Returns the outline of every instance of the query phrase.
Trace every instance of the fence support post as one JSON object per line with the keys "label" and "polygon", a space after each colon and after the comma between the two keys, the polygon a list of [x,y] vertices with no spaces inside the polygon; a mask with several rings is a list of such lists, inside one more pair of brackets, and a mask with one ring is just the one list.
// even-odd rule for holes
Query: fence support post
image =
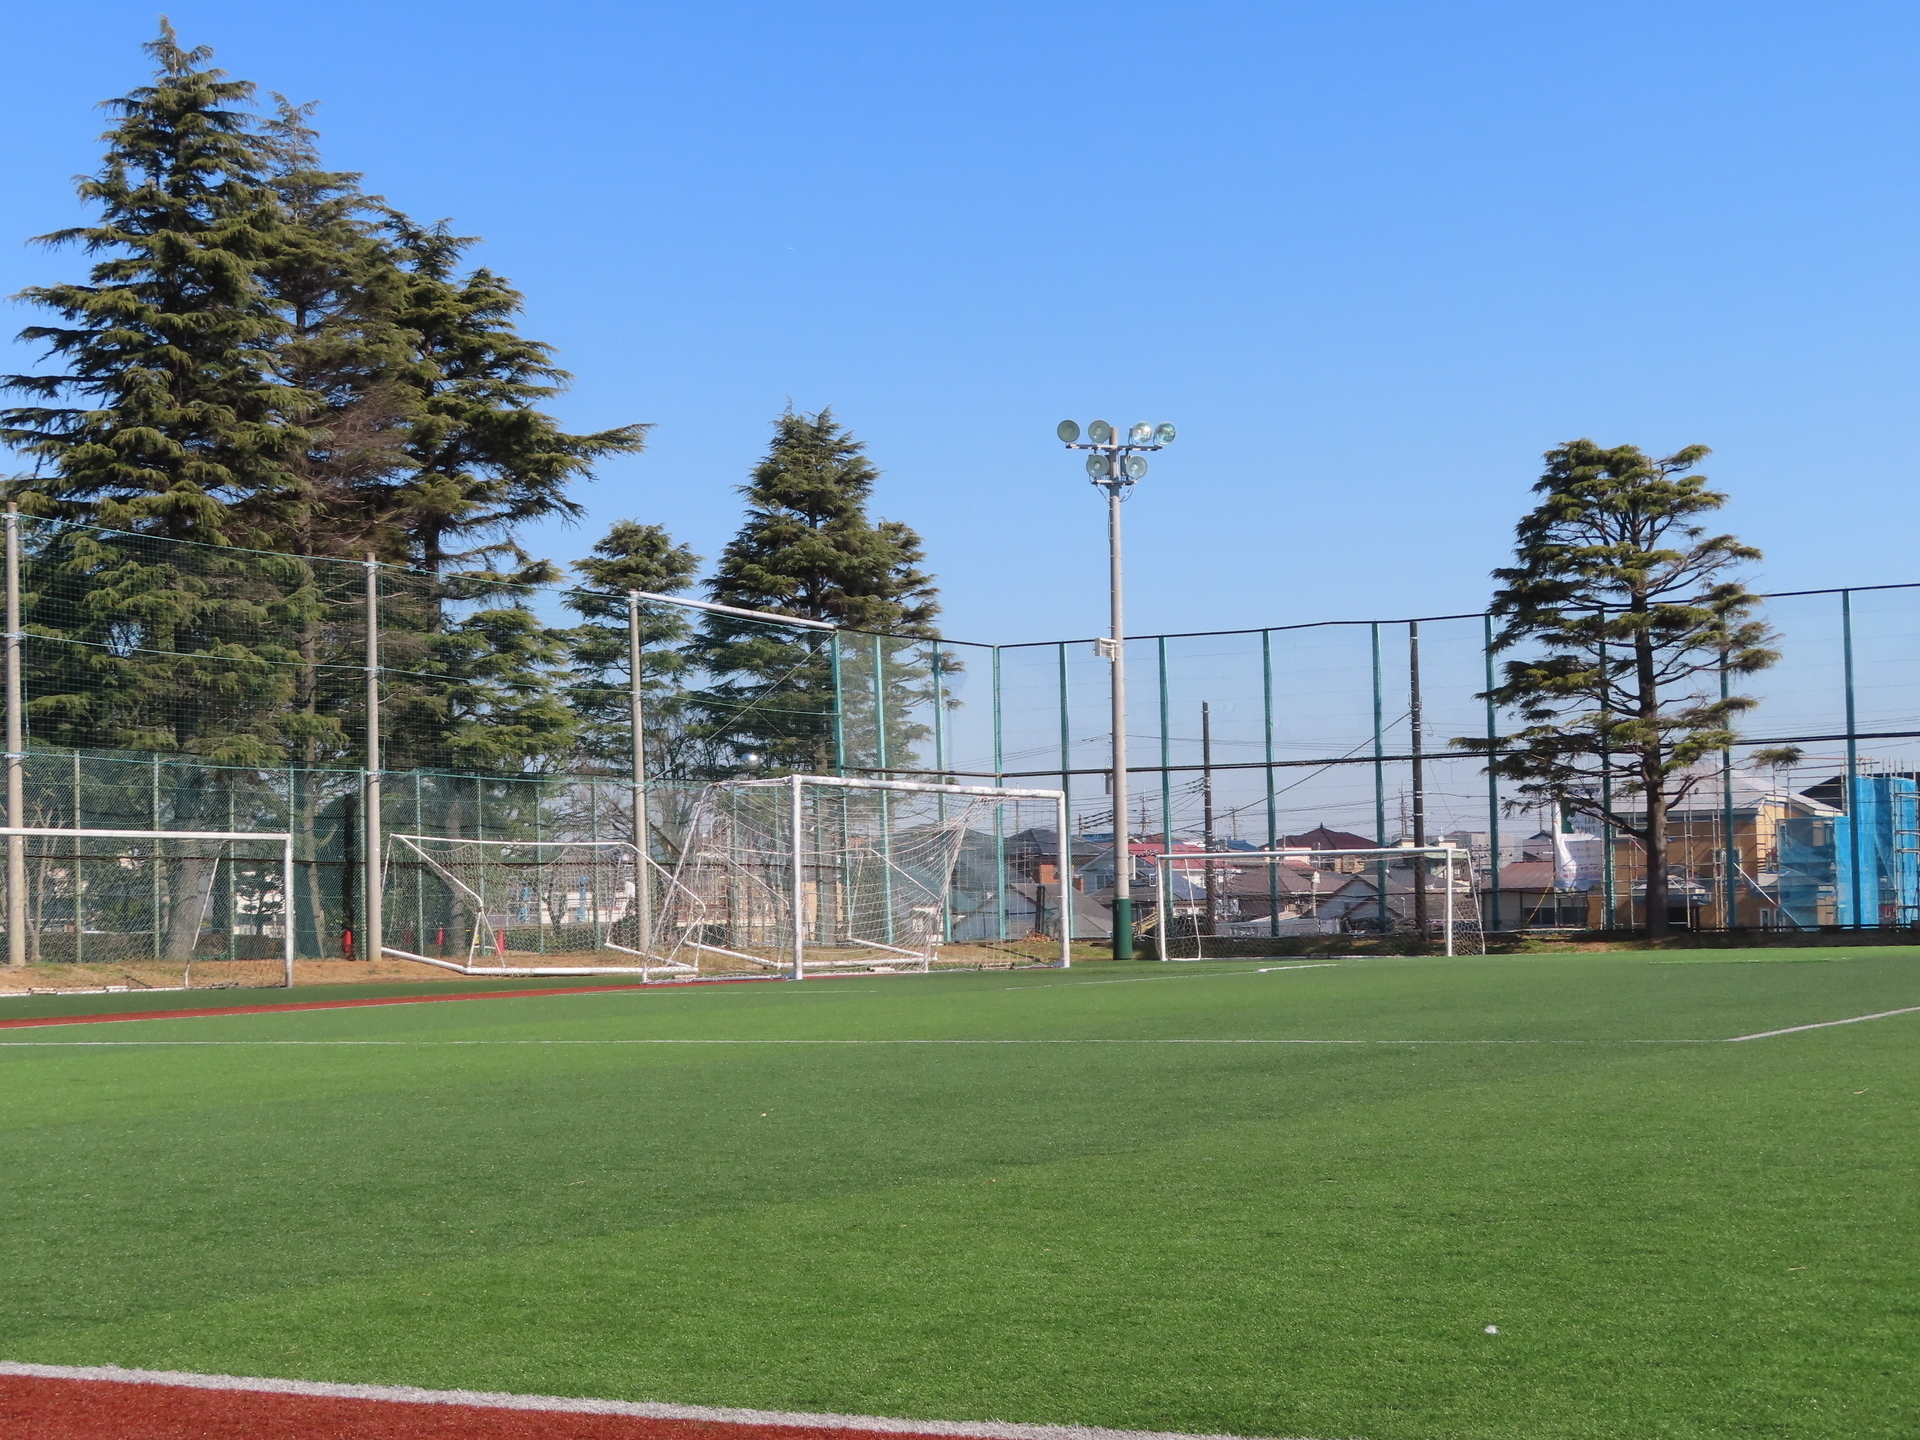
{"label": "fence support post", "polygon": [[384,933],[383,922],[382,763],[380,726],[378,564],[371,552],[365,560],[365,657],[366,713],[365,772],[363,788],[363,825],[364,907],[360,955],[368,960],[380,959]]}
{"label": "fence support post", "polygon": [[643,681],[643,655],[638,592],[630,590],[628,594],[628,627],[630,724],[632,757],[632,797],[634,842],[640,857],[636,882],[636,920],[641,946],[651,948],[650,837],[650,822],[645,761],[645,745]]}
{"label": "fence support post", "polygon": [[1494,640],[1491,615],[1483,616],[1483,642],[1487,696],[1485,710],[1488,743],[1489,889],[1489,930],[1496,933],[1502,930],[1500,891],[1502,881],[1499,786],[1493,766],[1498,756],[1499,735],[1497,710],[1492,695],[1495,685]]}
{"label": "fence support post", "polygon": [[[17,503],[8,503],[5,516],[6,698],[6,825],[17,830],[24,826],[23,748],[24,744],[19,532]],[[6,838],[6,889],[7,967],[23,969],[27,961],[25,836],[13,833]]]}
{"label": "fence support post", "polygon": [[[1856,797],[1859,775],[1851,591],[1844,588],[1840,593],[1842,613],[1844,696],[1846,740],[1845,793],[1843,808],[1849,820],[1849,904],[1853,928],[1866,928],[1861,867],[1862,850],[1860,832],[1861,810]],[[1878,888],[1876,879],[1874,924],[1878,922],[1877,906]]]}
{"label": "fence support post", "polygon": [[805,903],[804,813],[803,776],[797,773],[790,777],[791,795],[791,831],[792,853],[791,869],[792,897],[792,979],[797,981],[805,979],[804,960],[806,917]]}

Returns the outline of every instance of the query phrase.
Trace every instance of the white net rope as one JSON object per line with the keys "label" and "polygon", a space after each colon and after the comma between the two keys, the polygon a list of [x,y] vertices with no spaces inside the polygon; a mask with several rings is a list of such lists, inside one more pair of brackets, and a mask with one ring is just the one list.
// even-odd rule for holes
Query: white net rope
{"label": "white net rope", "polygon": [[390,837],[385,874],[382,946],[391,953],[475,969],[506,969],[521,973],[586,966],[624,970],[650,969],[644,944],[649,907],[659,886],[657,871],[630,843],[607,841],[493,841],[399,834]]}
{"label": "white net rope", "polygon": [[1485,952],[1480,890],[1469,854],[1459,850],[1430,849],[1415,851],[1403,847],[1384,851],[1306,851],[1174,854],[1156,860],[1155,912],[1149,923],[1163,954],[1169,959],[1256,958],[1268,953],[1291,953],[1314,943],[1302,937],[1400,938],[1460,954]]}
{"label": "white net rope", "polygon": [[289,882],[281,836],[112,835],[78,830],[21,836],[25,865],[25,959],[32,971],[27,978],[57,988],[235,988],[285,985]]}
{"label": "white net rope", "polygon": [[733,968],[764,972],[794,968],[797,948],[805,969],[930,969],[945,945],[982,946],[1058,932],[1058,885],[1049,908],[1045,885],[1035,881],[1034,836],[1052,836],[1052,804],[954,791],[946,787],[876,788],[802,781],[797,788],[789,781],[711,785],[688,818],[678,863],[656,914],[651,950],[710,971]]}

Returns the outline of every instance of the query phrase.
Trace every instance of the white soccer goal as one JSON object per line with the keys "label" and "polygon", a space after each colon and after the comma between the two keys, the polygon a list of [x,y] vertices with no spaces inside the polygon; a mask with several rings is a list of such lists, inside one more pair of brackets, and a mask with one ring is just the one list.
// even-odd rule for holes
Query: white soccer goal
{"label": "white soccer goal", "polygon": [[646,945],[653,905],[672,882],[630,842],[603,840],[485,840],[409,834],[389,835],[383,885],[383,954],[472,975],[589,975],[695,971],[691,963],[653,954]]}
{"label": "white soccer goal", "polygon": [[293,840],[289,833],[0,827],[10,852],[7,872],[21,876],[21,894],[9,897],[6,912],[22,929],[22,954],[28,966],[63,967],[57,988],[73,988],[76,979],[101,989],[231,988],[292,985],[295,948]]}
{"label": "white soccer goal", "polygon": [[1168,852],[1155,857],[1155,912],[1152,925],[1162,959],[1267,958],[1281,938],[1318,935],[1409,936],[1423,943],[1441,942],[1446,954],[1485,952],[1479,899],[1469,852],[1453,846],[1340,850],[1293,849]]}
{"label": "white soccer goal", "polygon": [[1055,791],[797,775],[778,779],[718,783],[705,788],[689,815],[682,851],[655,915],[650,950],[684,964],[801,977],[826,970],[930,970],[948,945],[968,958],[953,963],[990,963],[1016,942],[1044,941],[1062,968],[1069,964],[1074,890],[1040,855],[1068,837],[1065,796]]}

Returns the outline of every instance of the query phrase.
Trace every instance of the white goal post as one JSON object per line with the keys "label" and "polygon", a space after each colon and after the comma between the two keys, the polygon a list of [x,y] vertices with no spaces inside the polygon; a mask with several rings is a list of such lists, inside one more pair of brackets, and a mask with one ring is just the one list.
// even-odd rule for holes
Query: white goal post
{"label": "white goal post", "polygon": [[1264,940],[1321,934],[1411,935],[1421,942],[1440,938],[1448,956],[1467,946],[1484,952],[1484,939],[1470,853],[1458,846],[1400,846],[1362,849],[1281,848],[1256,850],[1171,851],[1155,856],[1155,912],[1152,925],[1161,959],[1253,958]]}
{"label": "white goal post", "polygon": [[[650,951],[686,964],[743,967],[798,979],[823,971],[931,969],[942,944],[966,945],[972,932],[1005,943],[1009,891],[1032,921],[1028,939],[1057,940],[1057,967],[1069,966],[1075,897],[1069,857],[1061,855],[1050,868],[1034,859],[1047,821],[1060,852],[1071,842],[1066,797],[1062,791],[942,784],[799,774],[775,779],[716,782],[704,789],[688,817],[681,853],[655,912]],[[1009,884],[1005,849],[1011,828],[1027,847],[1027,877]],[[984,925],[977,896],[998,884],[999,931]],[[996,869],[997,880],[956,879],[962,870]],[[989,851],[997,854],[997,867],[977,864]]]}
{"label": "white goal post", "polygon": [[[25,895],[9,898],[5,914],[21,918],[29,963],[99,965],[103,971],[123,972],[135,989],[292,986],[296,943],[294,841],[290,832],[236,832],[0,826],[0,834],[21,851]],[[159,972],[170,982],[175,965],[180,967],[180,985],[150,983],[140,972]],[[224,937],[224,944],[207,950],[209,937]]]}
{"label": "white goal post", "polygon": [[652,975],[656,972],[698,973],[695,964],[652,953],[646,942],[651,908],[672,882],[630,842],[613,840],[490,840],[398,833],[388,835],[383,878],[381,954],[474,976]]}

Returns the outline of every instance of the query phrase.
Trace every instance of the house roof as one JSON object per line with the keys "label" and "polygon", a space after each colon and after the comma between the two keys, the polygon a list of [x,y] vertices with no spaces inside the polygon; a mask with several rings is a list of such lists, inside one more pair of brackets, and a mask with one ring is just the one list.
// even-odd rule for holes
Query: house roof
{"label": "house roof", "polygon": [[1557,867],[1552,861],[1521,861],[1500,866],[1500,889],[1505,890],[1549,890],[1555,888]]}
{"label": "house roof", "polygon": [[1380,848],[1375,840],[1348,832],[1334,830],[1322,824],[1302,834],[1281,837],[1279,844],[1283,848],[1298,848],[1340,850]]}

